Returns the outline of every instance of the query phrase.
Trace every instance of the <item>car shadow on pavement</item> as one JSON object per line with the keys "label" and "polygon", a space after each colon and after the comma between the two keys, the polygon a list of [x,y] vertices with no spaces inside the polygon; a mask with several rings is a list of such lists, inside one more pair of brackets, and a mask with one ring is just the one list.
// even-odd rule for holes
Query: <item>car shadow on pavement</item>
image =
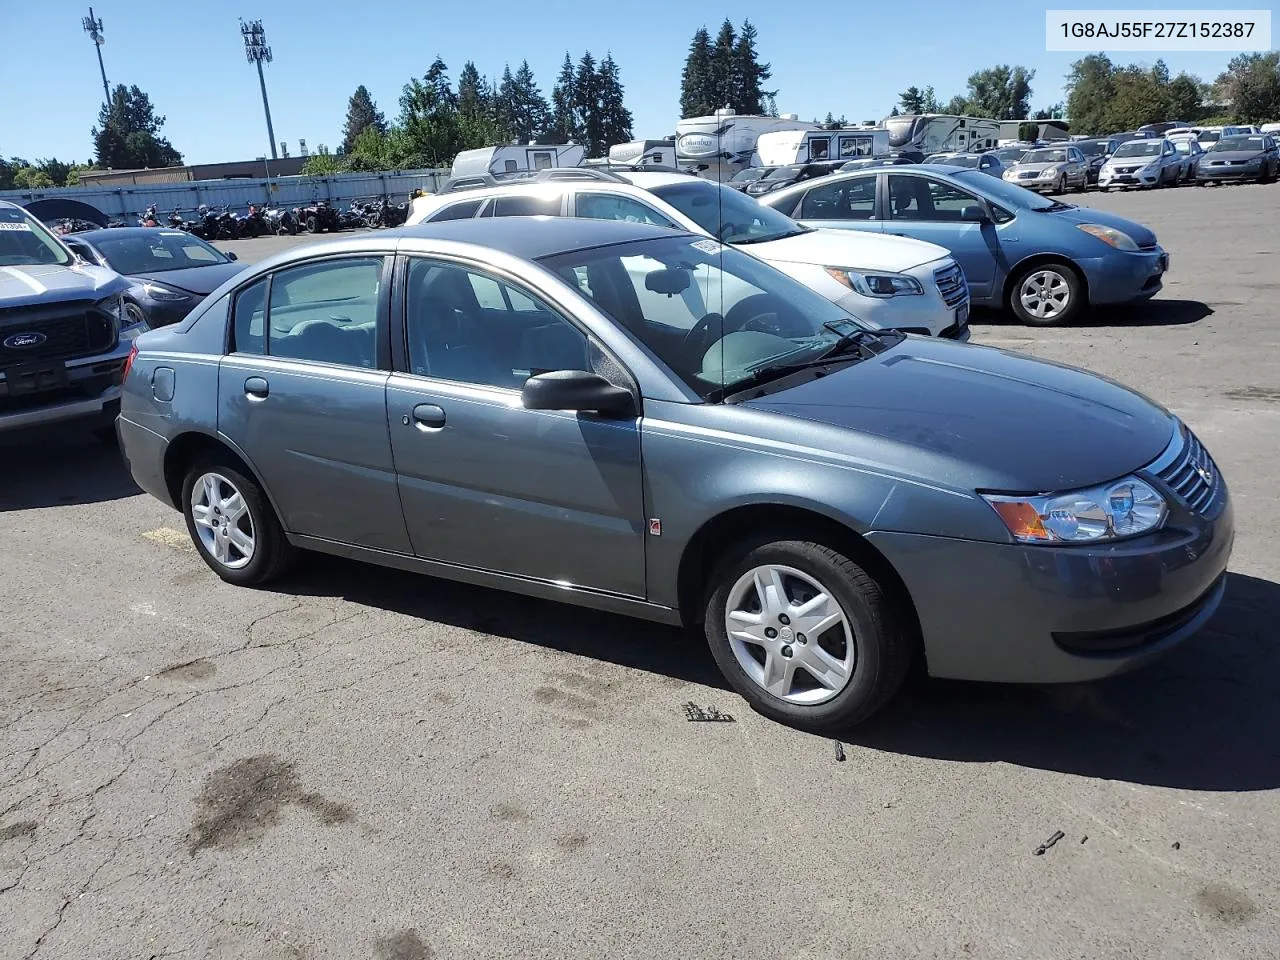
{"label": "car shadow on pavement", "polygon": [[132,478],[117,446],[104,443],[81,431],[51,431],[0,438],[0,512],[73,504],[85,504],[116,500],[141,493]]}
{"label": "car shadow on pavement", "polygon": [[271,589],[292,595],[336,597],[416,618],[526,643],[711,687],[728,689],[702,637],[677,628],[574,606],[318,554],[307,554],[295,573]]}
{"label": "car shadow on pavement", "polygon": [[[1213,315],[1214,309],[1204,302],[1184,299],[1164,299],[1158,298],[1128,304],[1099,307],[1088,312],[1073,326],[1079,328],[1104,327],[1135,327],[1178,326],[1192,324]],[[971,326],[1008,327],[1020,327],[1025,326],[1009,312],[975,308],[971,320]]]}
{"label": "car shadow on pavement", "polygon": [[1231,572],[1224,603],[1207,627],[1169,657],[1135,673],[1095,683],[1064,686],[1015,686],[924,680],[914,681],[887,710],[845,736],[846,742],[887,752],[964,762],[998,761],[1090,777],[1193,790],[1252,791],[1280,788],[1280,643],[1280,584]]}

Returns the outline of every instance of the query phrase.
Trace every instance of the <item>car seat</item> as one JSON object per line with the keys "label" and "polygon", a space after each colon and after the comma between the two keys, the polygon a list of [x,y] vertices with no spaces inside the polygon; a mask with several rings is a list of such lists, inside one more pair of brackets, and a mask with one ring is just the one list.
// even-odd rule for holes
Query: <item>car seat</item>
{"label": "car seat", "polygon": [[411,337],[411,366],[415,374],[470,383],[493,383],[474,341],[479,335],[480,308],[465,272],[452,266],[421,270],[417,296],[411,296],[410,304],[415,313],[408,318]]}

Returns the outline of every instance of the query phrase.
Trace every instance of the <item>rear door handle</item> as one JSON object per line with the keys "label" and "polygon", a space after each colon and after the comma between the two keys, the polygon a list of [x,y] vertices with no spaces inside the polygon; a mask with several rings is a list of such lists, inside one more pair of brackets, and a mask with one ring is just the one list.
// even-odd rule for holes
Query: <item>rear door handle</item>
{"label": "rear door handle", "polygon": [[413,420],[419,429],[440,429],[445,425],[446,419],[445,411],[438,404],[417,404],[412,411]]}
{"label": "rear door handle", "polygon": [[260,401],[266,399],[269,393],[269,384],[265,378],[254,376],[246,379],[244,383],[244,391],[247,397],[251,400]]}

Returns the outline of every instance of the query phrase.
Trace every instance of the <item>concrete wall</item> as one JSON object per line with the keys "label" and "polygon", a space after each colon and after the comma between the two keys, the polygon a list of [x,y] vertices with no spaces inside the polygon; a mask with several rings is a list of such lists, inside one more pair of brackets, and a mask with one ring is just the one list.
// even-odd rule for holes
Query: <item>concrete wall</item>
{"label": "concrete wall", "polygon": [[383,196],[395,202],[403,202],[415,188],[433,192],[449,178],[449,169],[374,173],[352,173],[321,177],[286,177],[266,179],[229,179],[103,187],[88,186],[31,190],[0,191],[0,198],[22,204],[34,199],[58,197],[80,200],[96,207],[109,217],[136,218],[152,203],[162,215],[176,208],[185,212],[193,211],[201,204],[217,207],[245,208],[251,203],[290,207],[322,199],[331,201],[335,206],[344,207],[353,199]]}

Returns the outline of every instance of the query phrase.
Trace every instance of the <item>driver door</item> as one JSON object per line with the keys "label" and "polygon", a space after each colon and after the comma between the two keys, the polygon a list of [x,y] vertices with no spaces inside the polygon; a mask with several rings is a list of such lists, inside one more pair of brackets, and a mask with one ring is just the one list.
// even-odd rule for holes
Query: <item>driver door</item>
{"label": "driver door", "polygon": [[983,205],[983,201],[949,182],[921,174],[890,173],[888,177],[887,212],[887,233],[930,242],[948,249],[963,271],[975,299],[984,299],[991,295],[996,279],[997,265],[1002,259],[996,225],[989,223],[968,222],[961,219],[961,211],[966,207]]}

